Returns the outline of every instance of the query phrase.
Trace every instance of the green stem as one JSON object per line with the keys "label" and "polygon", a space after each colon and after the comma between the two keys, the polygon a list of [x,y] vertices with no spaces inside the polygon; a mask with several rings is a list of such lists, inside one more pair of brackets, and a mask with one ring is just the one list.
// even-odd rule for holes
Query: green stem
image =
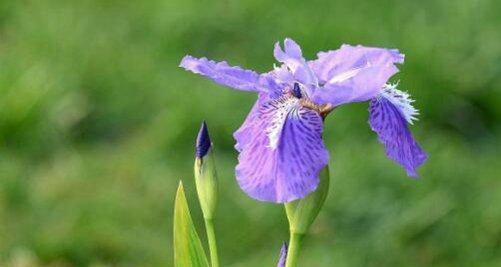
{"label": "green stem", "polygon": [[289,223],[289,226],[292,226],[296,209],[297,205],[297,201],[292,201],[294,202],[289,202],[284,204],[287,218]]}
{"label": "green stem", "polygon": [[212,219],[205,219],[205,223],[208,241],[211,261],[211,267],[219,267],[219,262],[217,248],[216,239],[213,221]]}
{"label": "green stem", "polygon": [[291,231],[290,236],[288,251],[286,261],[286,267],[296,267],[296,263],[298,258],[304,236],[304,234],[301,234],[292,232]]}

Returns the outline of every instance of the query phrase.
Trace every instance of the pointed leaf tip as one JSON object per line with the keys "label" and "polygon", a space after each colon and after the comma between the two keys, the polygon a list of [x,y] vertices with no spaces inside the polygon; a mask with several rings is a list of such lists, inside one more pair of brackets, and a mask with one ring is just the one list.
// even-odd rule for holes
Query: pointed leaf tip
{"label": "pointed leaf tip", "polygon": [[211,142],[206,122],[204,120],[201,125],[196,141],[196,157],[201,158],[205,156],[208,152],[211,146]]}
{"label": "pointed leaf tip", "polygon": [[173,229],[174,243],[174,262],[175,267],[209,267],[208,261],[198,235],[195,228],[191,217],[182,182],[180,181],[175,199],[174,210],[174,225]]}

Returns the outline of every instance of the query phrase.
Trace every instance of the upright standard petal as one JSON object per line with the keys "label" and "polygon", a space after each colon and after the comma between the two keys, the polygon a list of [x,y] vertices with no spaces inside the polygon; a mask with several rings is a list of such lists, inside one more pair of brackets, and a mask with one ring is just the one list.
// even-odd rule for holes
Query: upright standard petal
{"label": "upright standard petal", "polygon": [[[286,38],[284,42],[284,49],[283,51],[278,42],[275,45],[274,51],[274,55],[277,60],[285,65],[292,74],[295,80],[300,82],[305,85],[317,85],[317,79],[314,73],[310,68],[307,63],[305,59],[303,58],[301,49],[299,45],[294,41],[292,39]],[[283,69],[279,68],[275,71],[283,73]]]}
{"label": "upright standard petal", "polygon": [[197,58],[187,55],[181,60],[180,67],[181,67],[194,73],[205,76],[220,84],[236,89],[246,91],[267,91],[267,88],[261,84],[267,82],[259,74],[253,71],[243,69],[239,67],[230,66],[225,62],[217,62],[203,58]]}
{"label": "upright standard petal", "polygon": [[312,98],[318,104],[329,104],[336,106],[351,102],[357,102],[370,100],[378,95],[390,77],[394,75],[398,70],[395,63],[403,63],[405,57],[396,50],[358,46],[343,45],[340,49],[332,51],[318,53],[318,59],[308,63],[318,78],[322,88],[316,90]]}
{"label": "upright standard petal", "polygon": [[237,181],[242,189],[250,196],[258,200],[279,203],[289,202],[304,197],[316,189],[319,182],[319,171],[328,164],[328,153],[325,148],[322,139],[323,121],[317,112],[299,105],[300,100],[292,96],[286,95],[278,99],[267,101],[256,107],[256,112],[251,119],[252,123],[242,132],[235,135],[240,150],[239,163],[236,168]]}
{"label": "upright standard petal", "polygon": [[427,158],[426,154],[414,139],[408,127],[408,122],[409,124],[418,112],[410,105],[410,99],[408,99],[408,95],[394,88],[390,88],[386,87],[384,92],[376,98],[371,100],[369,110],[369,122],[371,129],[377,133],[379,141],[385,146],[386,153],[389,158],[395,161],[404,167],[409,177],[417,177],[416,169],[425,162]]}

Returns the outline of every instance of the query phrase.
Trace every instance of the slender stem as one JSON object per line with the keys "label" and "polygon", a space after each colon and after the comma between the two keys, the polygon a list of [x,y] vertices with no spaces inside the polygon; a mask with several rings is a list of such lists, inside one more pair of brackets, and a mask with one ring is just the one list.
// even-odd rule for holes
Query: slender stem
{"label": "slender stem", "polygon": [[293,223],[295,212],[297,206],[297,202],[295,201],[291,202],[289,202],[284,204],[287,218],[289,223],[289,225],[290,227]]}
{"label": "slender stem", "polygon": [[211,267],[219,267],[219,262],[217,248],[216,239],[213,221],[212,219],[205,219],[205,223],[209,247],[210,256],[211,260]]}
{"label": "slender stem", "polygon": [[291,232],[290,234],[290,238],[287,256],[286,261],[286,267],[296,267],[296,263],[298,258],[304,236],[304,234],[295,233]]}

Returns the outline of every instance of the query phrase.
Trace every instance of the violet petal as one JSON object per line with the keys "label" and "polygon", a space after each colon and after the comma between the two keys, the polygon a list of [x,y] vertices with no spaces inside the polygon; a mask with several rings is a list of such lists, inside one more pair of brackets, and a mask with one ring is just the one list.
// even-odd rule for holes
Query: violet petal
{"label": "violet petal", "polygon": [[311,99],[318,104],[324,104],[328,103],[334,106],[352,102],[357,102],[370,100],[378,95],[390,77],[399,71],[395,65],[397,63],[403,63],[404,56],[396,50],[358,46],[343,45],[340,49],[332,51],[318,53],[318,59],[309,62],[309,65],[319,79],[319,84],[324,87],[316,90]]}
{"label": "violet petal", "polygon": [[239,90],[248,91],[267,91],[268,89],[261,85],[264,78],[257,73],[251,70],[246,70],[239,67],[228,65],[225,61],[217,62],[203,58],[197,58],[187,55],[181,60],[180,67],[181,67],[194,73],[205,76],[222,85]]}
{"label": "violet petal", "polygon": [[425,162],[427,158],[426,154],[415,140],[412,135],[408,127],[408,123],[404,115],[400,109],[385,97],[382,96],[371,100],[369,110],[370,115],[369,122],[371,129],[377,133],[379,141],[384,145],[387,156],[404,167],[409,177],[417,177],[416,169]]}
{"label": "violet petal", "polygon": [[281,203],[292,201],[304,197],[316,189],[319,182],[319,171],[327,165],[329,156],[324,146],[322,138],[323,124],[322,119],[316,111],[299,106],[297,98],[290,96],[264,102],[254,107],[252,117],[248,117],[248,124],[235,135],[240,153],[236,172],[237,180],[240,186],[249,196],[262,201]]}

